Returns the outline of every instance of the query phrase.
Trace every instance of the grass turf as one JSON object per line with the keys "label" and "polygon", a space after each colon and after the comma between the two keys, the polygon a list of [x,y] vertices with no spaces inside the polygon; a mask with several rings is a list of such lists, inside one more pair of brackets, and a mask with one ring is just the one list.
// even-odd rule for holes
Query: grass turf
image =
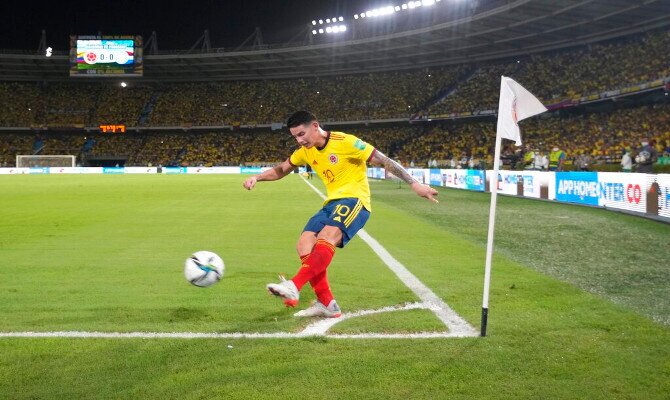
{"label": "grass turf", "polygon": [[[507,198],[500,201],[492,284],[489,335],[486,339],[375,340],[303,339],[284,340],[0,339],[0,398],[306,398],[665,398],[670,390],[670,331],[661,323],[667,319],[668,299],[657,295],[668,282],[642,279],[626,286],[627,273],[595,273],[608,262],[574,257],[576,245],[587,244],[586,254],[625,255],[634,261],[622,267],[644,276],[665,266],[653,252],[631,249],[630,238],[606,234],[618,230],[644,233],[664,250],[668,244],[668,226],[604,211]],[[248,332],[298,331],[309,322],[296,320],[262,289],[279,272],[293,273],[298,265],[293,246],[305,220],[318,208],[319,198],[295,176],[271,184],[261,183],[252,193],[241,190],[241,176],[7,176],[0,180],[0,331],[52,330]],[[390,183],[373,183],[374,211],[366,230],[470,323],[478,327],[482,288],[487,195],[441,189],[442,201],[437,207]],[[358,238],[337,254],[329,273],[339,304],[347,311],[376,308],[417,300]],[[350,320],[338,328],[341,332],[398,332],[433,329],[437,321],[423,310]],[[224,280],[210,289],[190,287],[181,274],[183,258],[202,248],[220,253],[228,265]],[[547,235],[547,221],[571,221],[561,237]],[[633,294],[619,297],[606,290],[613,287]],[[561,274],[555,272],[556,260],[561,260]],[[619,300],[640,296],[636,303]],[[539,243],[519,239],[541,237]],[[306,290],[303,303],[312,297]]]}

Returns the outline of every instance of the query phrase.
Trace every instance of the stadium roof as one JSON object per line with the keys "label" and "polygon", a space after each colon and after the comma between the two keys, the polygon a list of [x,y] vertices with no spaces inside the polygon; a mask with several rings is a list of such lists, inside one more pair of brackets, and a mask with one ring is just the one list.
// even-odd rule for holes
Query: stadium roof
{"label": "stadium roof", "polygon": [[[341,41],[329,41],[295,44],[264,45],[258,39],[255,46],[236,49],[203,49],[196,51],[174,51],[167,54],[149,54],[145,49],[143,81],[196,81],[292,78],[409,69],[467,63],[526,55],[532,53],[586,44],[642,32],[670,25],[670,0],[511,0],[496,3],[487,8],[473,8],[421,27],[367,36],[353,32]],[[13,53],[0,54],[0,80],[68,80],[68,55],[58,54],[48,58],[43,55]]]}

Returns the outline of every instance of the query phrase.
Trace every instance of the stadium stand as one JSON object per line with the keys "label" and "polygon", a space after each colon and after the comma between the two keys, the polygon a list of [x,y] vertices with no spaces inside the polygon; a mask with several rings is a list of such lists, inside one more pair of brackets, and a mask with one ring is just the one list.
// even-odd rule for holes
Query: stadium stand
{"label": "stadium stand", "polygon": [[[661,155],[670,156],[670,107],[667,94],[670,75],[670,30],[663,30],[602,43],[536,54],[524,58],[402,71],[294,79],[205,82],[133,82],[126,88],[106,82],[0,82],[0,92],[5,106],[0,109],[0,133],[1,165],[13,166],[15,154],[75,154],[80,161],[115,156],[127,165],[216,165],[263,164],[277,162],[275,154],[288,154],[294,144],[285,133],[268,129],[273,124],[279,126],[293,110],[307,108],[314,112],[327,127],[355,133],[406,164],[428,165],[429,160],[437,160],[440,166],[449,166],[465,157],[490,162],[494,124],[492,110],[496,109],[500,75],[512,76],[549,104],[661,80],[667,86],[656,87],[654,94],[618,106],[606,101],[597,106],[555,111],[547,116],[522,123],[525,145],[546,152],[554,145],[564,149],[571,160],[581,153],[589,154],[596,162],[617,164],[624,149],[637,147],[642,137],[651,137]],[[122,124],[132,129],[124,134],[100,134],[95,127],[101,124]],[[516,149],[508,147],[507,154],[514,154]]]}

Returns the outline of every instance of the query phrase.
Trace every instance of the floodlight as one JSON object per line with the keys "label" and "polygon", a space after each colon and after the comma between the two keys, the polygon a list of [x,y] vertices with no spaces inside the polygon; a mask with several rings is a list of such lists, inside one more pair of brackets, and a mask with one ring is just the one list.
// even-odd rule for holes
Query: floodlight
{"label": "floodlight", "polygon": [[326,18],[326,22],[327,24],[331,22],[332,21],[328,18],[327,20]]}
{"label": "floodlight", "polygon": [[360,16],[361,18],[365,18],[366,16],[366,14],[365,13],[361,13]]}
{"label": "floodlight", "polygon": [[326,26],[326,31],[327,33],[331,33],[332,31],[332,27],[328,26],[327,28]]}
{"label": "floodlight", "polygon": [[335,33],[339,32],[339,26],[333,26],[332,28],[332,32]]}
{"label": "floodlight", "polygon": [[356,20],[360,18],[359,17],[358,14],[355,14],[354,16],[354,20],[355,18]]}
{"label": "floodlight", "polygon": [[125,88],[127,86],[126,82],[121,82],[120,86]]}
{"label": "floodlight", "polygon": [[347,27],[345,25],[341,25],[340,28],[340,32],[343,32],[347,30]]}
{"label": "floodlight", "polygon": [[316,30],[312,30],[312,34],[315,35],[317,34],[317,31]]}
{"label": "floodlight", "polygon": [[365,15],[368,17],[372,16],[372,12],[370,11],[366,11]]}
{"label": "floodlight", "polygon": [[401,8],[404,10],[408,9],[408,5],[407,4],[403,4],[402,3]]}
{"label": "floodlight", "polygon": [[316,25],[317,24],[316,20],[313,20],[312,23],[312,25]]}
{"label": "floodlight", "polygon": [[345,21],[344,20],[342,16],[340,16],[338,20],[341,22]]}
{"label": "floodlight", "polygon": [[52,55],[52,47],[47,47],[46,50],[45,56],[47,57],[51,57]]}
{"label": "floodlight", "polygon": [[320,18],[318,22],[320,23],[318,24],[323,24],[323,20],[321,19]]}
{"label": "floodlight", "polygon": [[320,29],[318,30],[319,34],[323,34],[324,32],[324,30],[322,29]]}
{"label": "floodlight", "polygon": [[422,0],[422,5],[425,6],[431,6],[435,4],[435,0]]}
{"label": "floodlight", "polygon": [[401,6],[395,6],[394,10],[396,11],[394,12],[399,12],[401,8],[399,7]]}

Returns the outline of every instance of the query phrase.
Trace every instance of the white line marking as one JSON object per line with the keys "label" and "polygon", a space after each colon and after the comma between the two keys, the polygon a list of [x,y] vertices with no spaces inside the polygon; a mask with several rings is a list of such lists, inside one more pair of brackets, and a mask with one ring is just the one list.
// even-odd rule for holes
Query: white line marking
{"label": "white line marking", "polygon": [[390,306],[374,310],[361,310],[356,312],[343,314],[341,318],[323,319],[308,326],[303,330],[297,333],[282,332],[266,333],[244,333],[240,332],[230,333],[169,332],[95,332],[73,331],[29,332],[0,332],[0,338],[99,338],[122,339],[249,339],[290,339],[312,337],[324,337],[338,339],[419,339],[440,338],[471,337],[455,331],[439,332],[395,333],[391,334],[379,333],[355,334],[327,334],[327,330],[340,321],[361,316],[386,312],[420,309],[430,309],[427,305],[420,303],[408,303],[402,306]]}
{"label": "white line marking", "polygon": [[[428,307],[450,330],[454,335],[466,337],[471,337],[478,336],[479,332],[450,308],[447,304],[425,285],[402,264],[397,260],[375,239],[371,236],[362,228],[358,234],[390,269],[397,275],[399,279],[419,297]],[[326,198],[321,191],[305,179],[302,178],[319,196],[325,200]]]}
{"label": "white line marking", "polygon": [[[54,331],[52,332],[10,332],[0,333],[0,338],[53,338],[86,339],[104,338],[109,339],[292,339],[325,336],[323,335],[307,335],[299,333],[278,332],[274,333],[212,333],[168,332],[92,332],[70,331]],[[347,334],[325,335],[326,338],[341,339],[423,339],[465,337],[446,332],[422,332],[418,333],[396,334],[383,334],[379,333],[365,334]]]}

